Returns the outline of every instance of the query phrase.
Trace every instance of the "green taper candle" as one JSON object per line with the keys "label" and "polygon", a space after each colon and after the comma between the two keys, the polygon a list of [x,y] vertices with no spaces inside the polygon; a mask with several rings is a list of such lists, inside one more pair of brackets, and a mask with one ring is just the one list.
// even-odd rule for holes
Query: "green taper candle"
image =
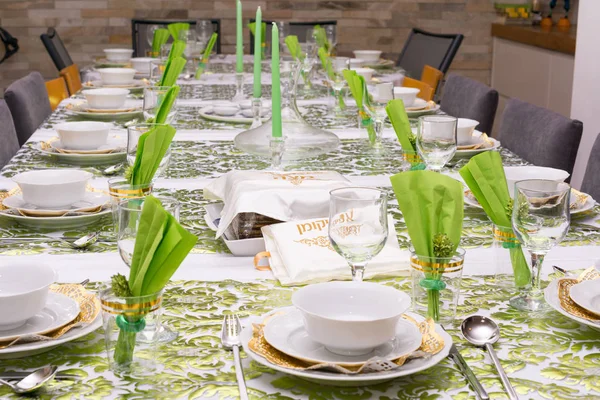
{"label": "green taper candle", "polygon": [[236,73],[243,73],[243,41],[242,18],[242,4],[240,0],[237,0],[236,13]]}
{"label": "green taper candle", "polygon": [[261,56],[262,50],[261,46],[262,42],[262,15],[260,5],[256,12],[255,33],[254,37],[255,41],[254,46],[254,75],[253,98],[261,98]]}
{"label": "green taper candle", "polygon": [[272,40],[271,44],[272,48],[272,94],[272,137],[282,137],[281,103],[280,72],[279,40],[279,34],[277,25],[273,22],[272,29]]}

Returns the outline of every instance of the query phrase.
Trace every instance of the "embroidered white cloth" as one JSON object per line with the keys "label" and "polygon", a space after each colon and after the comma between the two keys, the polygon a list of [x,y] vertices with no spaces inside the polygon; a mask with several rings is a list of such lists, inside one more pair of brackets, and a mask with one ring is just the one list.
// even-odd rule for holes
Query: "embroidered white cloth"
{"label": "embroidered white cloth", "polygon": [[352,186],[350,182],[340,174],[332,171],[298,172],[278,172],[249,170],[250,171],[232,171],[214,180],[204,188],[204,198],[209,199],[220,200],[224,202],[224,206],[216,235],[217,238],[221,236],[239,213],[257,213],[281,221],[289,221],[328,217],[329,211],[329,192],[336,188]]}
{"label": "embroidered white cloth", "polygon": [[[269,262],[272,272],[282,285],[291,285],[311,283],[335,280],[348,280],[352,279],[350,267],[343,257],[337,253],[331,245],[328,236],[328,217],[307,220],[290,222],[271,225],[262,228],[266,249],[270,254]],[[365,270],[365,277],[403,275],[408,273],[410,252],[400,250],[394,226],[394,219],[388,214],[388,238],[383,250],[368,263]],[[347,215],[351,219],[353,215]]]}

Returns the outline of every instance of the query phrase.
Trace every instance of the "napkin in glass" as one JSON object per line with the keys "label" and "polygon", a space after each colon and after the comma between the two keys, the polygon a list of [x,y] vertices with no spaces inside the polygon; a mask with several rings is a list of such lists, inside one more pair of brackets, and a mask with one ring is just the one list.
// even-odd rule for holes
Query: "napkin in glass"
{"label": "napkin in glass", "polygon": [[290,35],[285,37],[285,43],[291,55],[294,60],[301,60],[303,53],[302,55],[302,50],[298,40],[298,37],[295,35]]}
{"label": "napkin in glass", "polygon": [[160,164],[170,146],[176,131],[171,125],[162,125],[156,126],[141,135],[138,142],[135,161],[130,173],[131,178],[130,180],[132,185],[141,185],[151,183]]}
{"label": "napkin in glass", "polygon": [[175,40],[173,43],[168,56],[168,61],[170,61],[178,57],[182,57],[184,53],[187,43],[181,40]]}
{"label": "napkin in glass", "polygon": [[216,235],[217,238],[224,234],[237,216],[249,213],[259,214],[280,221],[299,220],[329,216],[329,192],[334,189],[351,186],[350,182],[339,173],[332,171],[300,171],[278,172],[249,170],[247,171],[231,171],[210,182],[204,189],[204,195],[206,199],[223,201],[224,206]]}
{"label": "napkin in glass", "polygon": [[[346,260],[334,250],[330,243],[328,235],[328,218],[317,218],[270,225],[262,227],[262,231],[266,249],[269,254],[269,265],[274,275],[282,285],[294,285],[336,280],[352,280],[351,270]],[[391,228],[388,233],[388,239],[382,251],[369,262],[365,271],[365,277],[405,275],[408,271],[410,252],[400,250],[394,226],[393,218],[388,215],[388,224]]]}
{"label": "napkin in glass", "polygon": [[[471,158],[467,164],[458,171],[469,188],[492,222],[498,227],[510,228],[512,234],[512,205],[501,157],[499,153],[494,151],[487,151],[479,154]],[[515,286],[520,287],[526,286],[531,280],[531,274],[520,245],[517,241],[504,242],[508,247],[514,274]]]}
{"label": "napkin in glass", "polygon": [[199,79],[205,70],[210,58],[210,55],[218,37],[218,35],[215,31],[211,36],[207,45],[204,51],[203,56],[198,66],[197,70],[195,74],[195,79]]}
{"label": "napkin in glass", "polygon": [[411,169],[424,169],[425,165],[420,159],[417,154],[416,145],[416,138],[412,131],[403,101],[400,99],[396,99],[388,102],[386,107],[386,111],[392,125],[403,150],[406,156],[406,160],[411,164]]}
{"label": "napkin in glass", "polygon": [[313,29],[314,35],[315,40],[318,47],[320,48],[324,48],[328,55],[330,55],[331,51],[331,43],[328,41],[325,29],[319,25],[315,25]]}
{"label": "napkin in glass", "polygon": [[180,22],[176,23],[172,23],[167,26],[167,28],[174,40],[176,41],[180,39],[180,32],[184,30],[189,30],[190,28],[190,24],[188,23],[183,23]]}
{"label": "napkin in glass", "polygon": [[369,114],[367,110],[370,106],[370,100],[366,82],[363,76],[359,75],[353,70],[344,70],[343,74],[349,86],[352,95],[355,100],[362,123],[363,127],[367,129],[369,139],[372,144],[376,142],[376,133]]}
{"label": "napkin in glass", "polygon": [[154,31],[152,45],[152,52],[156,54],[160,52],[161,48],[168,40],[170,33],[168,29],[163,28],[159,28]]}
{"label": "napkin in glass", "polygon": [[[265,58],[266,44],[266,30],[267,26],[266,22],[262,22],[261,25],[261,55],[263,59]],[[254,37],[255,35],[256,23],[254,22],[248,24],[248,27],[250,32]]]}
{"label": "napkin in glass", "polygon": [[172,86],[176,83],[177,79],[183,70],[186,64],[186,60],[182,57],[177,57],[173,59],[166,62],[165,69],[162,76],[160,81],[157,86]]}
{"label": "napkin in glass", "polygon": [[[455,254],[461,238],[464,214],[464,202],[463,187],[460,182],[452,178],[433,171],[407,171],[395,175],[390,178],[394,192],[407,227],[409,236],[416,255],[426,257],[448,258]],[[439,290],[443,289],[441,272],[425,272],[425,278],[419,284],[427,290],[428,296],[428,315],[436,320],[439,315]]]}
{"label": "napkin in glass", "polygon": [[173,85],[159,100],[160,104],[156,113],[155,118],[150,118],[146,121],[152,124],[152,122],[156,123],[161,124],[165,123],[175,101],[180,90],[180,87],[177,85]]}

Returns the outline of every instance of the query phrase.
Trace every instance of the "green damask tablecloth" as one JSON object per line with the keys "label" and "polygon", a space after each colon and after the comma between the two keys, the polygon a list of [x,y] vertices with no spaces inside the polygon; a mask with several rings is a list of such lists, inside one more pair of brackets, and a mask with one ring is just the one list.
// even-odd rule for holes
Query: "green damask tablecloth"
{"label": "green damask tablecloth", "polygon": [[[252,279],[216,280],[210,277],[213,270],[199,265],[187,271],[187,280],[173,282],[165,297],[166,323],[181,333],[176,342],[162,347],[159,358],[164,367],[154,377],[143,379],[118,379],[108,369],[101,330],[44,354],[23,359],[0,361],[0,371],[40,367],[50,363],[59,365],[61,371],[79,374],[82,379],[76,383],[69,381],[53,382],[38,398],[66,399],[77,398],[236,398],[237,392],[231,354],[220,347],[219,334],[223,311],[238,311],[242,316],[261,315],[277,307],[290,305],[291,288],[286,288],[258,273]],[[468,276],[464,280],[458,319],[476,313],[492,316],[501,323],[502,337],[495,347],[521,398],[570,399],[600,398],[600,333],[569,320],[554,311],[544,315],[526,314],[510,309],[506,303],[511,293],[491,285],[483,276]],[[232,258],[222,241],[216,240],[204,221],[202,188],[208,180],[233,169],[261,169],[267,166],[265,162],[236,150],[230,140],[211,139],[211,132],[238,132],[245,127],[203,120],[197,116],[198,107],[213,99],[226,99],[234,93],[231,85],[184,85],[183,97],[187,102],[178,106],[177,129],[186,133],[185,139],[174,142],[171,164],[157,187],[157,193],[177,197],[182,203],[181,223],[201,239],[194,250],[195,256]],[[278,373],[246,359],[243,364],[252,399],[317,399],[474,398],[474,394],[455,366],[446,360],[429,370],[387,383],[359,388],[341,388],[321,386]],[[107,218],[90,227],[59,232],[34,230],[0,219],[0,255],[41,256],[60,269],[61,260],[78,254],[91,257],[99,253],[110,255],[116,252],[111,219]],[[338,152],[287,166],[291,170],[335,169],[354,181],[384,188],[390,194],[390,207],[401,247],[408,247],[408,234],[386,177],[399,171],[398,143],[389,136],[384,142],[387,153],[378,155],[369,149],[365,139],[344,139]],[[19,172],[36,168],[63,168],[72,166],[55,164],[35,150],[36,142],[48,139],[53,125],[66,119],[76,119],[60,107],[1,172],[0,188],[11,188],[10,177]],[[467,345],[456,331],[451,331],[465,357],[493,398],[506,398],[499,380],[485,352]],[[491,225],[482,211],[473,207],[466,207],[462,247],[478,250],[491,244]],[[324,100],[303,103],[301,109],[310,123],[327,129],[350,130],[357,124],[351,112],[344,118],[332,117]],[[599,216],[592,213],[573,220],[570,232],[561,247],[600,245]],[[75,251],[57,242],[34,240],[50,236],[78,236],[91,229],[101,231],[101,241],[86,252]],[[505,149],[501,153],[506,165],[521,165],[525,162]],[[409,291],[408,279],[398,278],[381,282]],[[88,167],[97,179],[94,183],[99,187],[106,184],[100,168]],[[82,264],[82,271],[69,276],[70,282],[87,278]],[[0,386],[0,397],[10,398],[10,390]],[[24,238],[19,241],[7,241],[6,238]]]}

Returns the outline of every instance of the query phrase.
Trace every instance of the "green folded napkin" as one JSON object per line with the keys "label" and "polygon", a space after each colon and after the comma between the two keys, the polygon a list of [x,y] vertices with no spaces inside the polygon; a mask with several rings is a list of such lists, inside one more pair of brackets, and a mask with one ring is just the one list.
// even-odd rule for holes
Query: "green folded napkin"
{"label": "green folded napkin", "polygon": [[182,57],[178,57],[171,60],[167,60],[164,71],[162,75],[161,79],[157,86],[172,86],[176,83],[177,79],[183,70],[186,64],[186,60]]}
{"label": "green folded napkin", "polygon": [[293,59],[302,61],[303,57],[303,55],[301,47],[299,43],[298,38],[296,35],[290,35],[285,38],[285,43]]}
{"label": "green folded napkin", "polygon": [[160,124],[166,123],[166,121],[174,103],[181,88],[177,85],[174,85],[163,95],[159,97],[158,102],[159,103],[155,118],[154,119],[150,119],[146,122],[152,122]]}
{"label": "green folded napkin", "polygon": [[215,31],[211,36],[204,51],[202,59],[199,63],[195,76],[195,79],[199,79],[205,70],[210,58],[210,55],[219,35]]}
{"label": "green folded napkin", "polygon": [[328,55],[329,54],[331,50],[331,45],[328,40],[327,37],[325,29],[319,25],[315,25],[313,29],[314,29],[314,34],[316,43],[319,48],[323,47],[326,51]]}
{"label": "green folded napkin", "polygon": [[168,61],[172,61],[172,60],[177,58],[178,57],[183,57],[184,52],[186,47],[186,42],[185,42],[181,40],[175,40],[173,43],[168,56]]}
{"label": "green folded napkin", "polygon": [[190,28],[190,24],[188,23],[172,23],[167,26],[167,28],[174,40],[180,40],[180,32],[184,30],[189,30]]}
{"label": "green folded napkin", "polygon": [[[261,24],[261,35],[262,33],[261,40],[261,54],[264,60],[266,53],[265,55],[266,47],[266,31],[267,25],[264,21]],[[252,35],[255,36],[256,22],[248,23],[248,27]]]}
{"label": "green folded napkin", "polygon": [[322,66],[326,73],[329,78],[332,79],[334,75],[333,67],[329,58],[329,54],[327,52],[325,48],[321,47],[318,50],[318,55],[321,62]]}
{"label": "green folded napkin", "polygon": [[160,53],[161,47],[168,41],[169,37],[170,34],[168,29],[163,28],[159,28],[154,31],[152,45],[152,51],[155,53]]}
{"label": "green folded napkin", "polygon": [[[501,157],[498,152],[491,151],[481,153],[473,157],[469,161],[459,172],[467,185],[490,219],[499,229],[503,227],[506,233],[513,233],[512,226],[512,207],[513,201],[510,196]],[[516,287],[524,287],[530,282],[531,274],[520,245],[515,239],[502,243],[510,252],[511,261]]]}
{"label": "green folded napkin", "polygon": [[412,131],[403,101],[400,99],[396,99],[388,102],[386,107],[386,111],[405,155],[406,160],[411,164],[411,170],[420,169],[425,169],[425,165],[417,154],[416,143],[416,138]]}
{"label": "green folded napkin", "polygon": [[[394,192],[407,227],[409,236],[416,255],[441,259],[447,259],[454,255],[459,245],[462,231],[464,212],[463,186],[460,182],[447,176],[431,171],[410,171],[397,174],[390,178]],[[428,268],[425,272],[425,278],[419,282],[420,286],[428,291],[428,316],[439,321],[439,291],[445,289],[445,284],[442,279],[443,269]]]}
{"label": "green folded napkin", "polygon": [[129,280],[131,291],[134,296],[142,296],[152,294],[162,290],[188,254],[197,242],[197,237],[186,231],[177,221],[174,216],[164,210],[159,200],[150,195],[144,199],[144,205],[139,222],[132,259]]}
{"label": "green folded napkin", "polygon": [[161,162],[170,146],[176,131],[171,125],[163,125],[154,127],[141,135],[138,142],[135,161],[130,172],[131,177],[130,181],[132,185],[139,185],[151,183]]}
{"label": "green folded napkin", "polygon": [[367,130],[370,143],[373,144],[376,142],[376,133],[369,113],[370,101],[367,86],[364,77],[356,73],[356,71],[347,69],[342,72],[348,84],[352,95],[355,100],[362,123],[362,124]]}

